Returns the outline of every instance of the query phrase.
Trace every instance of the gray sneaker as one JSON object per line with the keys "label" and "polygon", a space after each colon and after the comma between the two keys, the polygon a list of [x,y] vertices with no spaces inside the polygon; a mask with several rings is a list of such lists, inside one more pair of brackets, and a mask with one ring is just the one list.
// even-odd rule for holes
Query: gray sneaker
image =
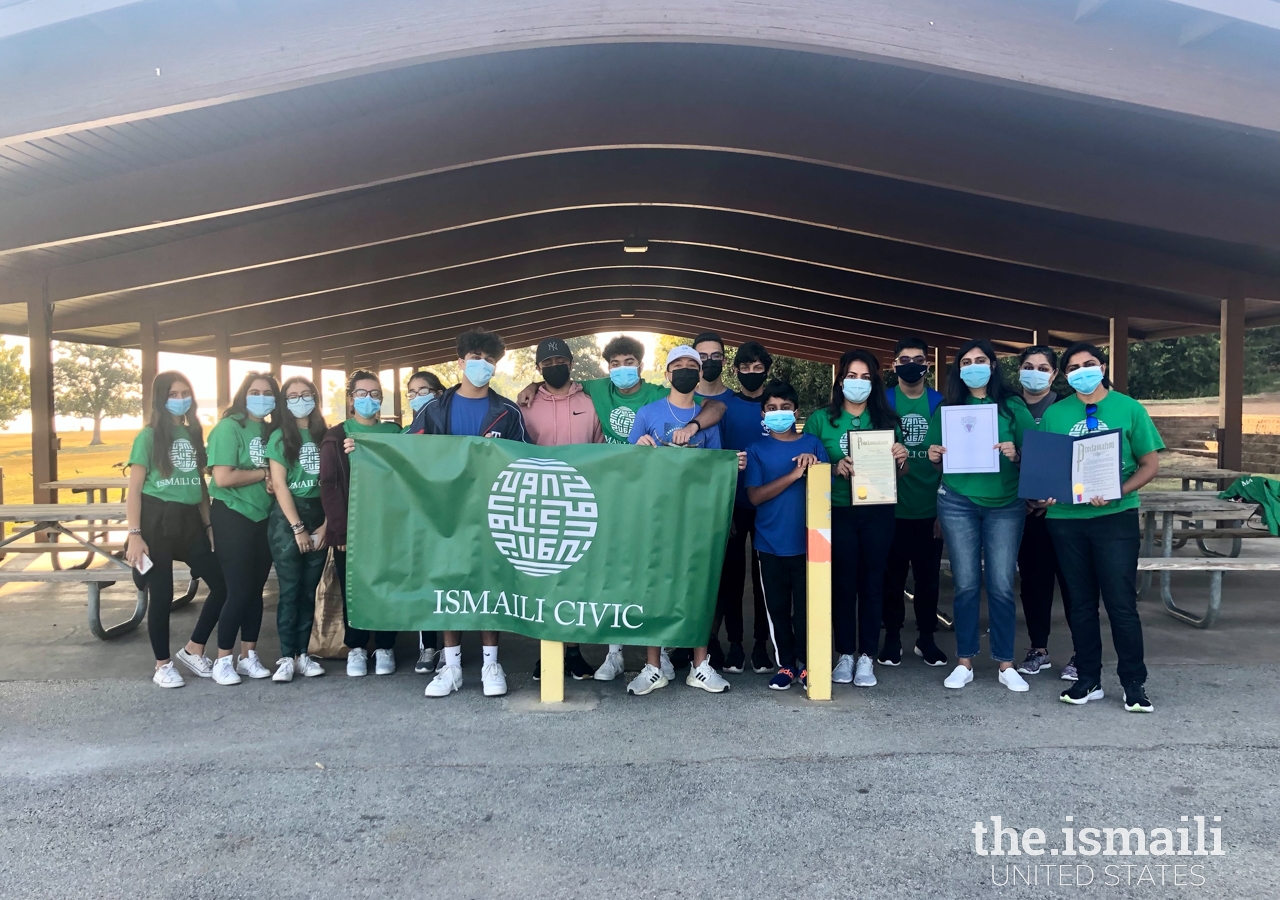
{"label": "gray sneaker", "polygon": [[1050,667],[1050,658],[1048,652],[1039,650],[1032,648],[1028,652],[1023,662],[1017,667],[1017,671],[1022,674],[1031,675],[1038,674],[1042,669],[1046,669]]}
{"label": "gray sneaker", "polygon": [[1069,662],[1061,671],[1060,678],[1067,681],[1078,681],[1078,671],[1076,665],[1075,657],[1073,655]]}

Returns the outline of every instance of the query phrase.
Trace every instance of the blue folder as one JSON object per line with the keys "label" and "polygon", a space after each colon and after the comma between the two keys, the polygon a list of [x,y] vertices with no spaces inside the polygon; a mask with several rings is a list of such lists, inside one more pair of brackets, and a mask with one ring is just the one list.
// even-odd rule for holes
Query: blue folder
{"label": "blue folder", "polygon": [[1022,445],[1018,497],[1022,499],[1041,500],[1052,498],[1059,502],[1069,504],[1073,502],[1072,461],[1075,443],[1080,440],[1119,431],[1119,429],[1107,429],[1076,436],[1036,431],[1025,432]]}

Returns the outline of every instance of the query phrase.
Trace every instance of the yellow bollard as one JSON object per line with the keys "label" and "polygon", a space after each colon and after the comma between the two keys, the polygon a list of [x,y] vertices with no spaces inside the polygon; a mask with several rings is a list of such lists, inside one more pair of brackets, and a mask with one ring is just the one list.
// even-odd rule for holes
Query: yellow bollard
{"label": "yellow bollard", "polygon": [[559,703],[564,701],[564,645],[560,642],[542,640],[540,644],[541,662],[540,687],[540,702],[545,703]]}
{"label": "yellow bollard", "polygon": [[821,464],[809,468],[806,479],[807,570],[807,645],[808,699],[831,701],[832,640],[831,465]]}

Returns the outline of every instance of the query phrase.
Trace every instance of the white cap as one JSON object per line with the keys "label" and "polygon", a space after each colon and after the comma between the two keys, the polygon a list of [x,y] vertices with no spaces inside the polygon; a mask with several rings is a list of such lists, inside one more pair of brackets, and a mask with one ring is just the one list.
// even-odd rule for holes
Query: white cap
{"label": "white cap", "polygon": [[667,355],[665,367],[669,368],[673,362],[681,358],[687,358],[691,359],[698,364],[700,369],[702,363],[701,358],[696,350],[692,347],[688,345],[680,345],[670,350]]}

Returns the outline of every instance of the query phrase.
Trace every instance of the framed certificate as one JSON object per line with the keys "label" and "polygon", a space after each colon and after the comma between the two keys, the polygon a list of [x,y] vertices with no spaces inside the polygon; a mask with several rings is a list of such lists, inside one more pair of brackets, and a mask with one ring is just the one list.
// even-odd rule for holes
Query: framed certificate
{"label": "framed certificate", "polygon": [[895,504],[897,500],[897,465],[892,455],[892,448],[896,440],[895,432],[891,430],[854,431],[847,432],[848,455],[853,464],[854,473],[851,480],[851,497],[853,505]]}
{"label": "framed certificate", "polygon": [[1000,453],[996,446],[999,442],[998,425],[998,408],[996,404],[967,404],[960,406],[942,406],[939,410],[941,417],[941,444],[947,450],[943,457],[943,472],[949,474],[995,473],[1000,471]]}

